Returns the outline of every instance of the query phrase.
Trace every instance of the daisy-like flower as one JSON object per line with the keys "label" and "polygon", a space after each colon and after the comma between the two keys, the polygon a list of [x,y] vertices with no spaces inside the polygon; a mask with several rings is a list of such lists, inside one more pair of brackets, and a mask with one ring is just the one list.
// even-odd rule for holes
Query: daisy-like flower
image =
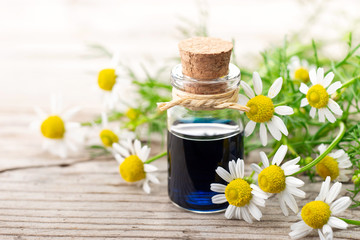
{"label": "daisy-like flower", "polygon": [[324,68],[318,68],[317,72],[315,69],[311,70],[309,74],[312,85],[310,88],[302,82],[299,89],[301,93],[306,94],[306,97],[301,100],[301,107],[309,105],[311,106],[310,114],[311,118],[315,118],[316,113],[318,109],[319,121],[324,123],[326,118],[332,123],[336,121],[336,119],[333,113],[339,116],[341,116],[343,112],[340,107],[335,101],[330,98],[330,95],[336,92],[342,85],[340,81],[338,81],[330,85],[334,77],[334,73],[330,72],[324,77]]}
{"label": "daisy-like flower", "polygon": [[297,164],[300,159],[300,156],[292,160],[288,161],[281,165],[282,162],[287,152],[288,148],[286,145],[282,145],[277,151],[273,158],[271,165],[269,164],[269,160],[264,152],[260,152],[260,156],[263,164],[263,168],[259,167],[256,163],[251,165],[252,169],[258,174],[258,184],[260,188],[271,196],[273,194],[277,194],[279,200],[280,206],[285,216],[289,215],[286,205],[295,213],[299,212],[298,211],[298,207],[294,197],[295,196],[303,198],[305,197],[305,192],[297,188],[304,185],[303,181],[290,175],[298,171],[301,168]]}
{"label": "daisy-like flower", "polygon": [[121,78],[118,76],[123,75],[122,70],[119,66],[120,56],[120,52],[116,52],[113,56],[111,61],[109,65],[99,71],[98,78],[98,86],[102,92],[103,102],[105,108],[109,110],[113,110],[114,109],[124,111],[131,106],[135,105],[133,103],[136,99],[136,89],[134,85],[130,79],[125,78]]}
{"label": "daisy-like flower", "polygon": [[119,136],[120,136],[124,139],[133,139],[135,138],[135,134],[133,132],[125,130],[120,131],[120,129],[111,127],[108,122],[108,118],[105,112],[104,111],[101,115],[102,122],[101,124],[101,128],[99,132],[99,136],[103,146],[112,152],[112,147],[114,143],[118,143],[119,141]]}
{"label": "daisy-like flower", "polygon": [[260,139],[263,146],[267,146],[267,133],[266,126],[271,134],[275,139],[279,141],[284,133],[287,137],[288,131],[283,121],[280,117],[276,116],[275,113],[281,115],[290,115],[294,113],[293,109],[288,106],[280,106],[274,107],[273,98],[277,96],[280,91],[282,87],[283,80],[281,77],[275,80],[275,81],[270,88],[267,96],[262,95],[262,81],[258,73],[254,71],[253,76],[253,83],[255,92],[251,89],[249,85],[242,81],[241,84],[247,97],[239,93],[239,100],[240,104],[245,105],[250,108],[250,111],[245,113],[250,120],[245,128],[245,136],[248,136],[252,134],[257,123],[260,123]]}
{"label": "daisy-like flower", "polygon": [[320,192],[317,198],[313,201],[306,204],[302,209],[300,214],[302,221],[292,224],[291,228],[292,232],[289,233],[290,237],[294,239],[298,239],[307,236],[313,229],[317,229],[320,239],[324,240],[333,239],[333,232],[332,228],[347,229],[348,224],[342,220],[334,216],[342,212],[348,208],[351,204],[351,199],[348,197],[342,197],[335,201],[335,199],[341,191],[342,184],[340,182],[336,182],[330,189],[330,177],[327,177],[325,181],[322,184]]}
{"label": "daisy-like flower", "polygon": [[138,140],[133,141],[129,139],[127,140],[122,140],[118,143],[113,143],[113,152],[114,156],[120,165],[119,166],[119,171],[121,175],[124,180],[131,183],[138,182],[146,193],[150,193],[151,189],[150,190],[149,181],[156,184],[160,183],[154,172],[158,170],[156,166],[146,163],[146,162],[150,153],[150,148],[146,146],[141,147],[141,142]]}
{"label": "daisy-like flower", "polygon": [[304,83],[306,83],[310,80],[309,75],[310,70],[315,69],[315,66],[313,65],[309,66],[308,62],[305,59],[301,60],[300,60],[298,56],[293,56],[290,60],[290,62],[288,66],[289,72],[290,70],[290,75],[292,79],[298,80]]}
{"label": "daisy-like flower", "polygon": [[223,179],[228,182],[227,186],[217,183],[211,183],[211,190],[220,194],[214,195],[212,198],[212,202],[215,204],[221,204],[226,202],[230,203],[226,210],[225,215],[226,218],[230,219],[234,217],[238,219],[244,219],[246,222],[251,223],[253,222],[251,216],[252,215],[256,220],[260,221],[262,214],[258,207],[256,205],[260,206],[265,207],[265,200],[269,197],[258,186],[251,184],[244,180],[244,161],[239,158],[235,164],[234,160],[229,162],[230,173],[221,167],[216,168],[216,173]]}
{"label": "daisy-like flower", "polygon": [[[341,149],[334,152],[330,153],[321,160],[316,166],[316,171],[320,177],[321,176],[324,179],[329,176],[333,182],[335,180],[340,181],[348,181],[350,177],[347,177],[347,174],[351,174],[353,170],[349,170],[345,169],[348,168],[352,166],[352,164],[349,157],[344,150]],[[321,155],[327,148],[327,145],[321,144],[318,148],[318,149]]]}
{"label": "daisy-like flower", "polygon": [[62,99],[60,95],[51,95],[51,109],[50,114],[45,113],[41,108],[35,106],[35,110],[38,116],[38,119],[32,122],[30,126],[35,130],[39,130],[44,138],[43,149],[49,152],[54,155],[65,159],[68,155],[69,150],[73,152],[78,151],[80,145],[82,145],[84,139],[84,135],[82,131],[80,123],[74,122],[70,122],[69,119],[79,111],[79,107],[72,108],[67,111],[63,112],[62,105]]}

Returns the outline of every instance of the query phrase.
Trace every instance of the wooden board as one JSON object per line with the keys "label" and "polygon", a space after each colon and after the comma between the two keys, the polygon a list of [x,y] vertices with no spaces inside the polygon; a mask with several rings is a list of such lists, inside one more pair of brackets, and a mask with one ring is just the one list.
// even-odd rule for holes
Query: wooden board
{"label": "wooden board", "polygon": [[[126,183],[119,177],[117,163],[110,157],[102,157],[97,159],[83,158],[88,154],[84,151],[80,157],[61,160],[40,152],[41,138],[28,130],[28,123],[33,115],[30,111],[23,113],[20,118],[15,110],[3,110],[0,119],[0,230],[0,239],[145,239],[287,239],[291,224],[299,220],[296,216],[284,217],[281,212],[276,198],[271,198],[262,210],[264,215],[261,221],[250,224],[243,221],[225,219],[224,213],[212,214],[196,214],[184,211],[171,204],[168,198],[166,181],[167,175],[165,158],[154,163],[160,168],[159,176],[161,184],[153,187],[150,195],[145,194],[141,189]],[[360,239],[360,228],[351,227],[347,230],[334,231],[336,239]],[[320,182],[303,187],[307,194],[306,199],[298,200],[300,207],[317,196],[320,186]],[[356,219],[360,219],[360,210],[347,210],[343,216]],[[258,154],[253,154],[246,162],[258,161]],[[343,188],[343,194],[346,188],[351,188],[351,184],[346,184]],[[318,237],[315,230],[309,239]],[[159,151],[159,147],[155,145],[154,155]]]}

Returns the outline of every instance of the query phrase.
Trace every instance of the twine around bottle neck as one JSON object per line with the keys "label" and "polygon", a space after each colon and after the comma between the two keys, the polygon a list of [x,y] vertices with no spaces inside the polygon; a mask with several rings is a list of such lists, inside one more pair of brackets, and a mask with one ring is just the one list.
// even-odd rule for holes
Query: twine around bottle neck
{"label": "twine around bottle neck", "polygon": [[168,102],[157,103],[159,111],[164,111],[177,105],[185,107],[195,111],[200,110],[211,110],[228,109],[232,109],[247,112],[251,109],[249,107],[238,104],[239,92],[239,88],[227,92],[216,94],[207,95],[199,94],[195,94],[179,90],[180,89],[173,88],[172,93],[172,101]]}

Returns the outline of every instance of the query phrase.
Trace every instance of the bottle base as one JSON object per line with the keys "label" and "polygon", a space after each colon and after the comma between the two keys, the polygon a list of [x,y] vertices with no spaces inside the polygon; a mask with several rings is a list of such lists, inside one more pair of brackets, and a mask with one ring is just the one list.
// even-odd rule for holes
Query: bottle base
{"label": "bottle base", "polygon": [[177,207],[186,211],[194,213],[205,214],[210,214],[224,212],[226,211],[226,208],[222,209],[207,210],[203,210],[191,209],[185,208],[181,206],[174,202],[170,199],[170,202]]}

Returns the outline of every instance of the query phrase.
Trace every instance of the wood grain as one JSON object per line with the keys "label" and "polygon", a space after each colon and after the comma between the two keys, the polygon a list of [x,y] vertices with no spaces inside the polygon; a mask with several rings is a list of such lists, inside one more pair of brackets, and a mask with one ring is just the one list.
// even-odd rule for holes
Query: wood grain
{"label": "wood grain", "polygon": [[[123,181],[117,171],[117,163],[110,157],[103,157],[96,159],[87,158],[88,153],[84,151],[81,155],[63,160],[55,158],[41,152],[41,139],[34,133],[28,132],[28,123],[32,117],[32,112],[25,112],[19,119],[15,110],[3,110],[0,119],[1,126],[0,133],[0,218],[0,239],[140,239],[287,239],[291,224],[299,220],[295,215],[284,217],[281,212],[276,198],[271,198],[264,209],[262,221],[251,224],[241,221],[224,219],[224,213],[212,214],[196,214],[184,211],[171,204],[168,198],[166,182],[167,176],[165,158],[154,163],[160,168],[159,175],[162,184],[152,187],[152,193],[148,196],[139,188]],[[360,239],[360,228],[351,227],[346,230],[335,231],[336,239]],[[306,184],[307,199],[297,199],[300,207],[316,197],[320,187],[320,183]],[[356,219],[360,218],[360,210],[347,210],[343,216]],[[252,154],[246,162],[258,161],[258,154]],[[318,239],[317,234],[314,230],[308,239]],[[159,151],[159,147],[154,143],[153,155]],[[346,194],[345,188],[352,186],[346,183],[341,194]],[[250,170],[247,164],[248,174]]]}

